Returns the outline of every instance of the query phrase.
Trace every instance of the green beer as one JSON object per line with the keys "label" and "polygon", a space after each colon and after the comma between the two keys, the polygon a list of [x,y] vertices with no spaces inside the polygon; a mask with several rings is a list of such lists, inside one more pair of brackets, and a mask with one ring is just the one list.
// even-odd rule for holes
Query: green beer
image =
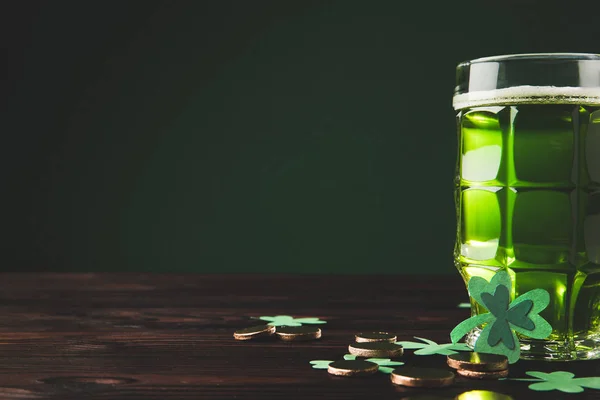
{"label": "green beer", "polygon": [[[454,98],[457,120],[459,146],[455,192],[458,219],[455,264],[466,283],[474,275],[489,280],[500,269],[508,270],[514,283],[512,298],[536,288],[546,289],[550,295],[550,305],[539,314],[553,326],[553,332],[546,341],[521,339],[523,358],[556,359],[560,360],[600,358],[600,55],[525,55],[480,59],[459,65],[457,93]],[[555,86],[553,81],[562,79],[578,80],[575,85]],[[472,315],[486,311],[472,301]],[[473,331],[466,340],[473,344],[480,331]],[[547,76],[540,78],[534,72],[545,68]],[[568,72],[579,71],[577,77],[563,77]]]}

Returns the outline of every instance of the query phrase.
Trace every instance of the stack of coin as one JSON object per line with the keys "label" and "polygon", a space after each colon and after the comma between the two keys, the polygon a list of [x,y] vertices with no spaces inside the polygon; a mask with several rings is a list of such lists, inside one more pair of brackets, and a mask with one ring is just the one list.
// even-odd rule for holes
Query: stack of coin
{"label": "stack of coin", "polygon": [[387,332],[362,332],[355,335],[355,340],[357,343],[372,342],[387,342],[394,343],[397,339],[396,335],[391,334]]}
{"label": "stack of coin", "polygon": [[379,365],[373,362],[368,361],[364,360],[341,360],[330,363],[328,367],[328,372],[333,375],[344,376],[365,376],[374,374],[379,370]]}
{"label": "stack of coin", "polygon": [[399,367],[392,372],[390,376],[392,383],[403,386],[428,388],[445,387],[454,384],[455,374],[447,370],[430,368],[406,367]]}
{"label": "stack of coin", "polygon": [[454,368],[459,375],[469,378],[480,379],[496,379],[508,377],[508,361],[507,357],[501,355],[473,352],[462,352],[447,356],[447,362],[450,367]]}
{"label": "stack of coin", "polygon": [[276,329],[276,334],[281,340],[288,341],[304,341],[317,339],[321,338],[322,333],[320,328],[315,327],[311,326],[281,326]]}
{"label": "stack of coin", "polygon": [[274,326],[266,325],[259,325],[255,326],[241,329],[235,331],[233,335],[236,340],[246,340],[259,339],[263,338],[270,337],[275,333],[276,329]]}
{"label": "stack of coin", "polygon": [[348,347],[349,353],[360,357],[375,358],[385,357],[389,358],[402,356],[403,352],[403,346],[395,344],[396,336],[386,332],[362,332],[355,335],[355,343],[350,344]]}
{"label": "stack of coin", "polygon": [[312,340],[321,338],[322,332],[320,328],[309,326],[281,326],[277,327],[269,325],[259,325],[251,327],[236,330],[233,335],[236,340],[249,340],[270,338],[277,337],[285,341],[301,341]]}
{"label": "stack of coin", "polygon": [[385,357],[390,358],[395,357],[399,357],[403,355],[403,346],[388,342],[381,341],[379,342],[361,342],[350,344],[348,347],[349,353],[360,357],[373,358],[380,358]]}

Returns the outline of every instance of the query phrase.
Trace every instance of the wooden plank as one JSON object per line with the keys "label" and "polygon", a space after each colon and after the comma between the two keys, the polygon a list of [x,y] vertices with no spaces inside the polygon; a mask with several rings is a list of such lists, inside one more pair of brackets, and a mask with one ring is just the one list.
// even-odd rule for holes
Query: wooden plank
{"label": "wooden plank", "polygon": [[[309,398],[344,399],[395,399],[430,393],[449,399],[467,390],[488,389],[522,398],[533,394],[524,382],[483,382],[460,378],[453,387],[436,391],[394,387],[384,373],[364,380],[329,376],[326,371],[312,369],[308,362],[314,359],[338,359],[344,354],[355,333],[364,330],[387,330],[398,334],[400,340],[411,340],[415,335],[447,343],[450,329],[468,315],[468,311],[455,306],[466,299],[466,291],[458,275],[441,277],[371,276],[305,276],[130,274],[3,274],[0,285],[0,399],[255,399],[304,399]],[[323,326],[323,339],[312,342],[287,343],[279,341],[259,342],[238,342],[231,337],[234,329],[257,323],[253,317],[280,314],[319,317],[329,322]],[[600,372],[600,362],[552,363],[521,361],[510,369],[514,377],[528,370],[569,370],[581,376]],[[411,365],[445,367],[445,356],[419,357],[409,351],[401,360]],[[585,390],[585,399],[600,399],[600,390]],[[564,393],[552,392],[550,398],[569,398]]]}

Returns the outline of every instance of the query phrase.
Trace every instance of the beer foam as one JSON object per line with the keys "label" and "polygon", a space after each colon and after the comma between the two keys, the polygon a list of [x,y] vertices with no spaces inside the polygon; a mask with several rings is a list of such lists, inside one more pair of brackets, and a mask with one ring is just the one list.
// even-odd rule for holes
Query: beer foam
{"label": "beer foam", "polygon": [[570,104],[593,105],[600,105],[600,87],[589,87],[585,88],[579,87],[530,86],[519,86],[509,88],[497,89],[486,91],[478,91],[455,95],[453,99],[453,105],[456,110],[460,109],[478,106],[504,105],[521,104]]}

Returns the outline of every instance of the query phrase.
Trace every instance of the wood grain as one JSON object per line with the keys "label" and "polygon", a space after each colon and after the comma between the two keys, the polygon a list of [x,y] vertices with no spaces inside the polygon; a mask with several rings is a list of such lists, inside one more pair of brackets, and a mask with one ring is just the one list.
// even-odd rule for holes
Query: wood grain
{"label": "wood grain", "polygon": [[[347,352],[347,346],[359,331],[389,331],[398,335],[398,340],[410,340],[417,335],[445,343],[452,327],[468,316],[468,310],[456,308],[457,304],[466,300],[466,292],[459,276],[309,276],[154,274],[33,274],[1,274],[0,286],[0,399],[311,399],[408,399],[418,395],[431,394],[450,399],[467,390],[486,389],[525,399],[536,394],[527,388],[527,383],[510,381],[477,381],[459,378],[453,387],[435,390],[394,387],[385,374],[359,379],[330,376],[326,371],[312,369],[308,361],[316,359],[338,359]],[[281,314],[324,319],[323,339],[311,342],[255,341],[235,341],[232,336],[234,330],[257,323],[253,317]],[[526,370],[569,370],[582,377],[600,373],[600,361],[562,363],[532,362],[521,361],[511,368],[511,377],[521,377]],[[401,360],[410,365],[446,368],[444,356],[415,356],[408,350]],[[551,391],[546,398],[600,399],[600,391],[586,389],[585,393],[572,395]]]}

